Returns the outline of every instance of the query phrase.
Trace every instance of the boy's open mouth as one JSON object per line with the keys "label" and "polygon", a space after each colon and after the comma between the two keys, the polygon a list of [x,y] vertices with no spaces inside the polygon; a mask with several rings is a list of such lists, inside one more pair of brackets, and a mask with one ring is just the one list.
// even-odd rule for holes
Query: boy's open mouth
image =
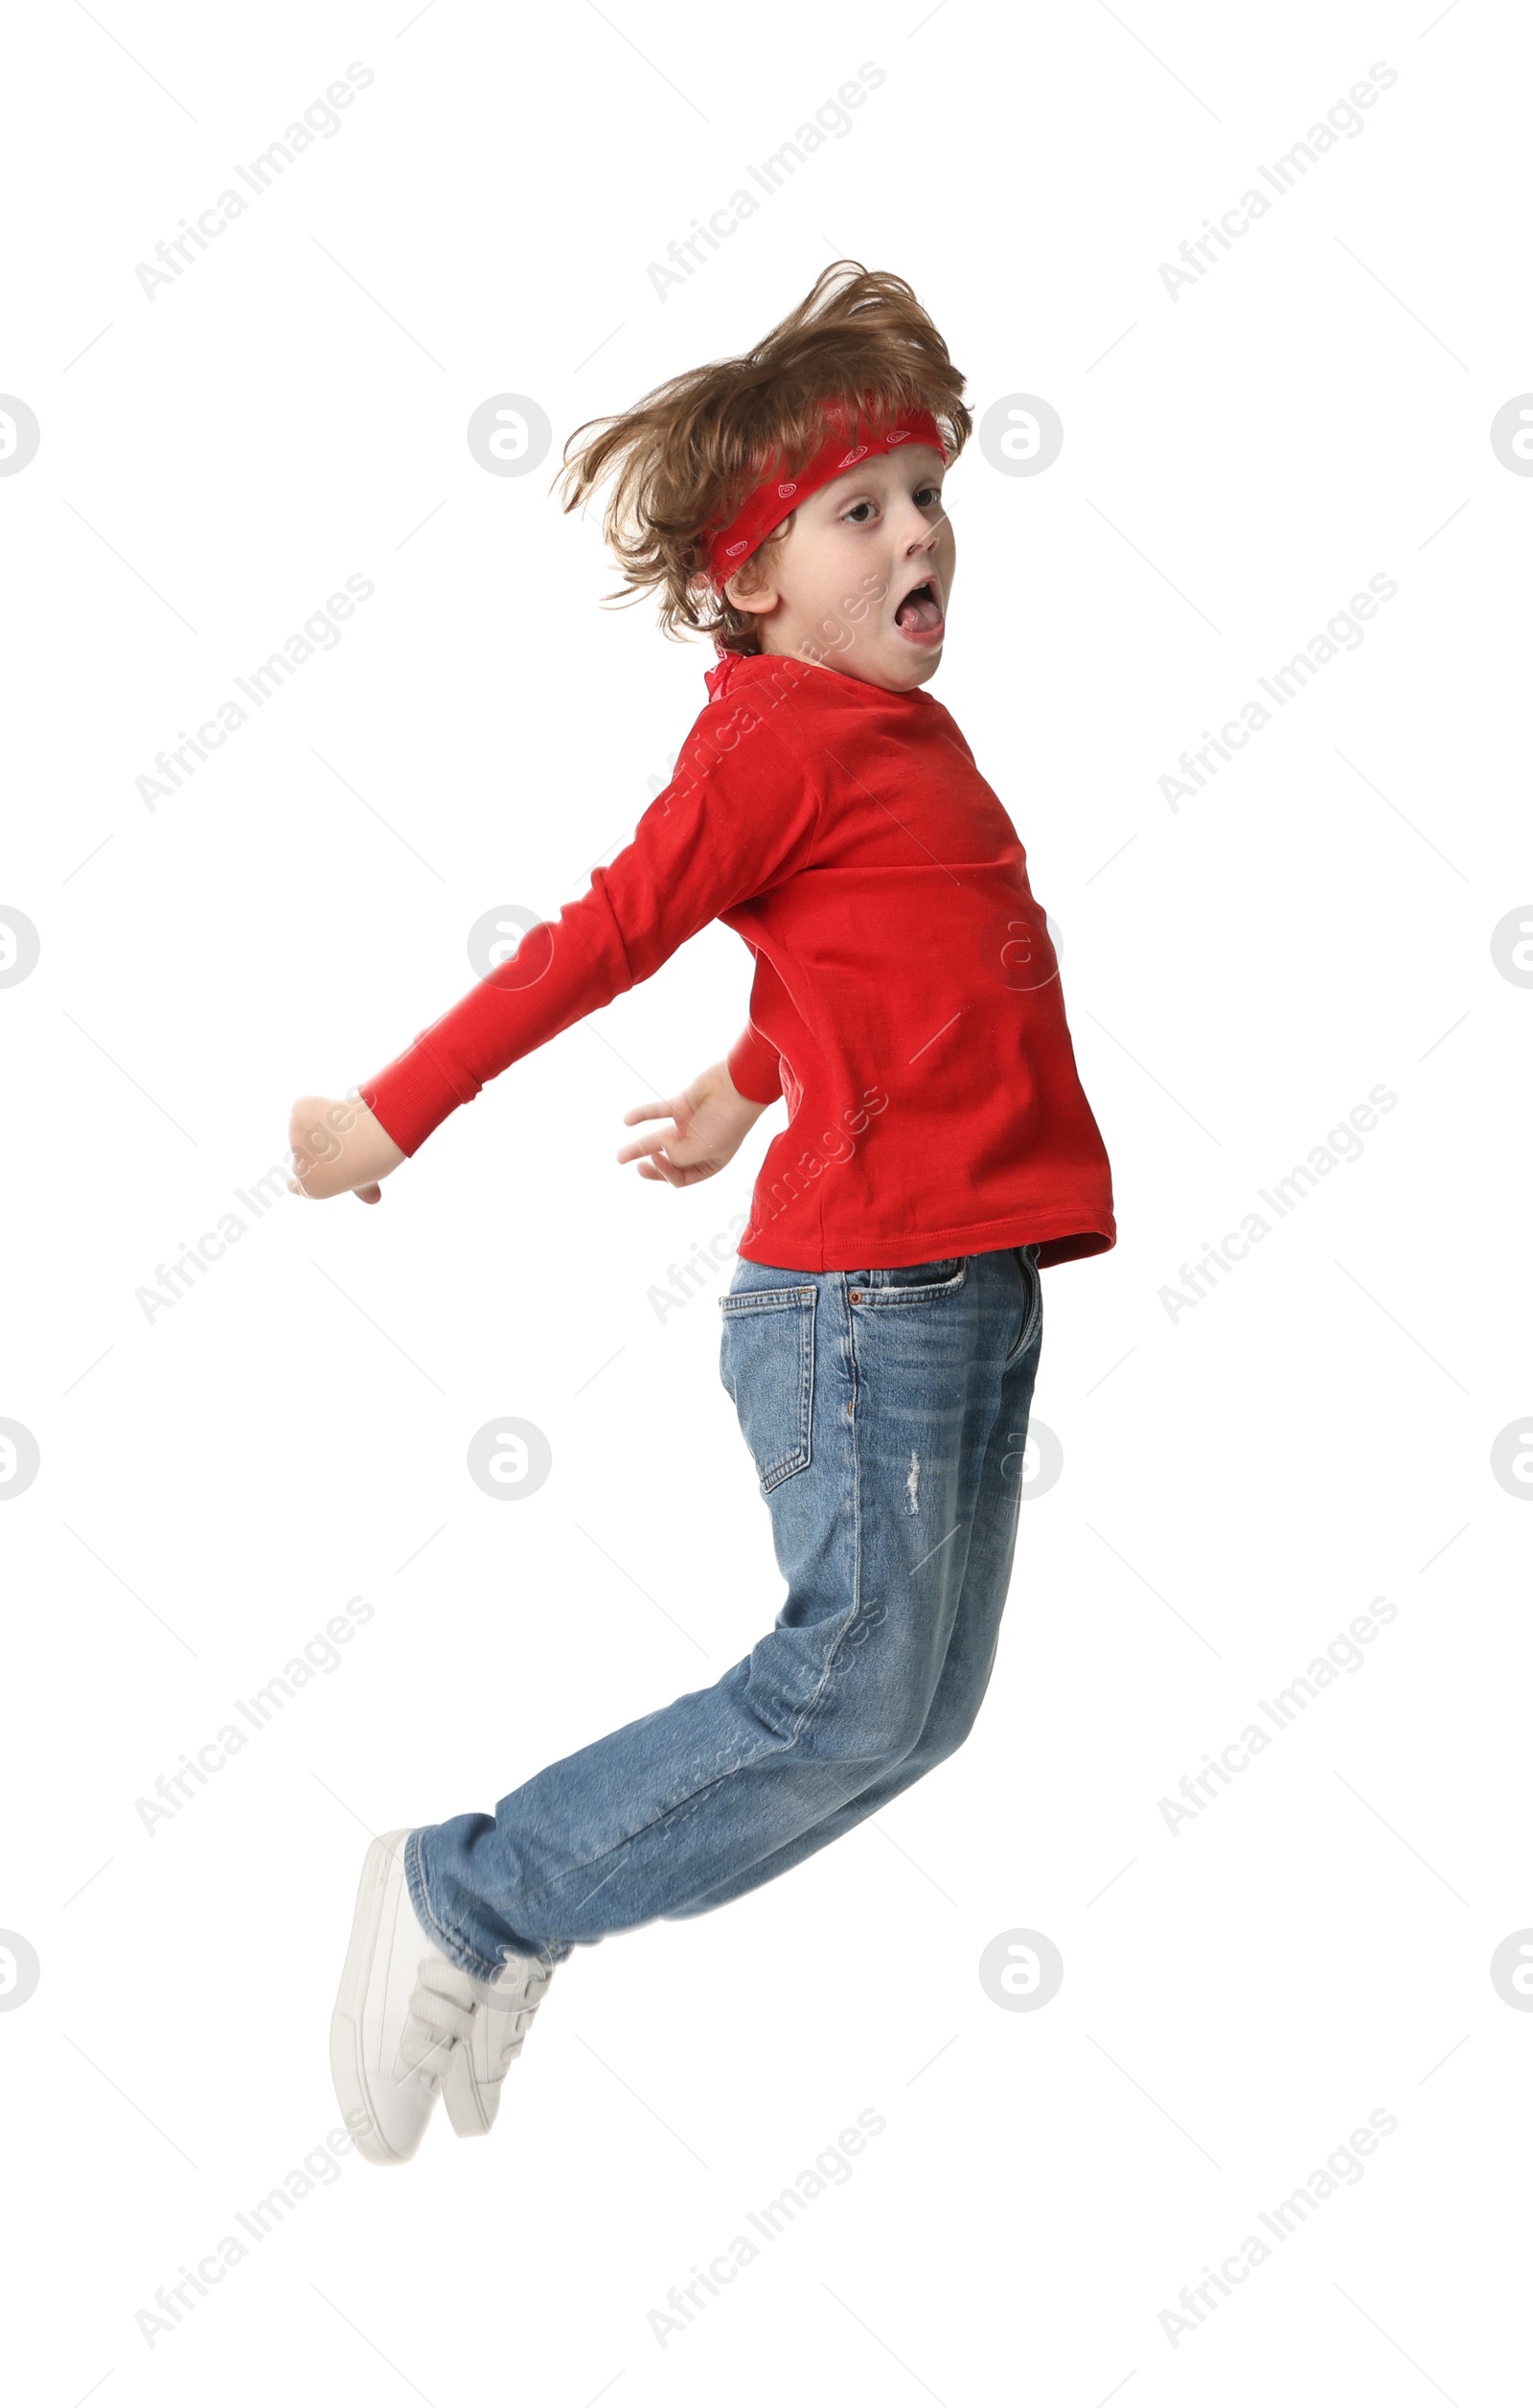
{"label": "boy's open mouth", "polygon": [[899,605],[895,616],[896,627],[906,639],[919,644],[940,639],[944,627],[944,618],[936,577],[932,576],[916,585]]}

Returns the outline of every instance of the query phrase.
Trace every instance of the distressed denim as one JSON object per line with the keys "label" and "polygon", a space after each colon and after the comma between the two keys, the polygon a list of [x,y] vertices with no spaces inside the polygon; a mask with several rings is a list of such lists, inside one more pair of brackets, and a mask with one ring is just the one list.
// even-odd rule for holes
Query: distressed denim
{"label": "distressed denim", "polygon": [[493,1816],[473,1812],[411,1833],[404,1854],[416,1913],[455,1963],[488,1981],[509,1952],[557,1963],[576,1947],[653,1919],[703,1914],[778,1875],[875,1812],[961,1745],[990,1681],[1013,1560],[1027,1427],[1041,1341],[1041,1294],[1036,1244],[895,1269],[802,1273],[741,1259],[721,1309],[721,1370],[756,1468],[788,1595],[774,1627],[711,1686],[688,1693],[547,1767],[501,1800]]}

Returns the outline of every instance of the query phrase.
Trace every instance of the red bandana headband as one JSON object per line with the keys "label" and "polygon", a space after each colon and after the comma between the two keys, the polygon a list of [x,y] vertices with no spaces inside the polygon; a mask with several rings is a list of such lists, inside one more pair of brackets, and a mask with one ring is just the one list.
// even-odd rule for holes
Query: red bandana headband
{"label": "red bandana headband", "polygon": [[833,426],[838,428],[793,478],[786,477],[782,459],[752,491],[732,521],[722,528],[703,531],[713,580],[720,588],[762,542],[806,497],[866,458],[894,451],[908,443],[928,446],[946,460],[946,447],[935,418],[924,409],[906,410],[894,422],[881,426],[865,425],[857,444],[849,444],[844,408],[839,402],[823,402],[822,406]]}

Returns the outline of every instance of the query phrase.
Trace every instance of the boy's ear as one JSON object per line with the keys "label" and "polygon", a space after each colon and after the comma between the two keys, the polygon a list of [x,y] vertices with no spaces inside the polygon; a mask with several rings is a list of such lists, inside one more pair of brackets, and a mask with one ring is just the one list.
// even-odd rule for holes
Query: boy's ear
{"label": "boy's ear", "polygon": [[748,613],[765,613],[776,607],[779,597],[776,587],[757,572],[757,582],[748,589],[742,588],[740,579],[751,574],[751,563],[727,580],[722,590],[725,598],[736,609]]}

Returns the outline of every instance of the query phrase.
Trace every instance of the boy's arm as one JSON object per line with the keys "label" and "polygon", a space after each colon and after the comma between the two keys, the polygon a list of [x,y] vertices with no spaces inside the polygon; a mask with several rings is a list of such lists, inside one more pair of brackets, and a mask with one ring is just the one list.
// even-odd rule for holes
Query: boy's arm
{"label": "boy's arm", "polygon": [[[759,714],[720,701],[701,713],[672,783],[643,814],[632,840],[607,867],[595,870],[587,894],[526,934],[514,957],[502,963],[380,1072],[359,1083],[361,1099],[404,1155],[411,1156],[441,1122],[511,1064],[653,973],[683,942],[722,912],[793,873],[812,849],[820,812],[820,791]],[[745,1095],[765,1103],[782,1091],[773,1055],[747,1030],[735,1046]]]}
{"label": "boy's arm", "polygon": [[758,1103],[764,1108],[783,1093],[779,1055],[748,1022],[725,1057],[725,1066],[734,1087],[741,1096]]}

